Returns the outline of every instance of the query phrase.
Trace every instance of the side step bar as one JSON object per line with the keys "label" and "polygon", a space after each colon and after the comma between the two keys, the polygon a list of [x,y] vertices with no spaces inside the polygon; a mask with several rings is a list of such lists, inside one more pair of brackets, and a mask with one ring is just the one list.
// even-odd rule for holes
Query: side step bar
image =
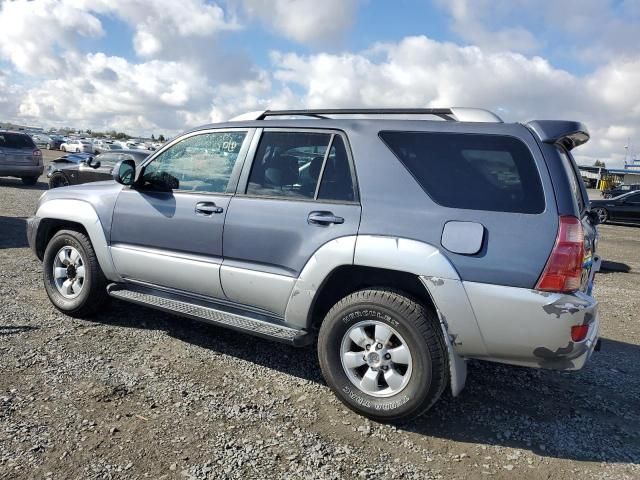
{"label": "side step bar", "polygon": [[286,325],[280,320],[263,315],[238,309],[234,307],[212,302],[206,302],[154,289],[128,285],[116,284],[111,284],[106,288],[109,295],[117,299],[160,310],[177,315],[233,329],[239,331],[297,346],[303,346],[311,343],[311,336],[304,330],[292,328]]}

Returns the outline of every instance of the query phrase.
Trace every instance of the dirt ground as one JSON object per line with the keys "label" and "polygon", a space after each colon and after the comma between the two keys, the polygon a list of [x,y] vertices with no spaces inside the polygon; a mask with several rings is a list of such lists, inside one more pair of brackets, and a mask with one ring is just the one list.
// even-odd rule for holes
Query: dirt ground
{"label": "dirt ground", "polygon": [[322,380],[313,348],[297,349],[115,301],[91,322],[66,318],[50,305],[42,285],[41,266],[26,245],[25,219],[33,213],[37,199],[46,186],[44,177],[36,187],[24,187],[18,180],[0,179],[0,448],[0,479],[283,478],[432,478],[497,479],[640,478],[640,227],[601,225],[600,253],[607,262],[596,278],[602,325],[602,349],[581,372],[565,373],[512,367],[476,361],[470,362],[467,386],[457,399],[446,394],[424,418],[394,426],[372,423],[347,410],[337,401]]}

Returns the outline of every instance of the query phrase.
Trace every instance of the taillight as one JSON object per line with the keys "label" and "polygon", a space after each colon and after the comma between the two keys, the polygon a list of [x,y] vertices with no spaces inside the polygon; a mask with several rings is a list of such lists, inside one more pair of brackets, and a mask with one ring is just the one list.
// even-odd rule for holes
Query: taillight
{"label": "taillight", "polygon": [[573,292],[580,288],[584,255],[584,232],[580,220],[572,216],[561,216],[557,237],[553,249],[538,283],[536,289],[540,290],[558,292]]}
{"label": "taillight", "polygon": [[586,337],[588,333],[589,325],[579,325],[575,326],[571,326],[571,337],[574,342],[579,342],[583,341]]}
{"label": "taillight", "polygon": [[42,153],[40,149],[34,149],[32,153],[32,155],[34,158],[34,159],[38,161],[38,165],[39,164],[42,162]]}

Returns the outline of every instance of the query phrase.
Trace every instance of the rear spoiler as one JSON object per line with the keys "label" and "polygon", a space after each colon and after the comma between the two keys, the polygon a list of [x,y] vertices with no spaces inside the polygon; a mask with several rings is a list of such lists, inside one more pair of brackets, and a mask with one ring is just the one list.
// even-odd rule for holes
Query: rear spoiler
{"label": "rear spoiler", "polygon": [[580,122],[573,121],[553,120],[536,120],[526,123],[526,127],[530,129],[543,143],[560,144],[568,150],[570,150],[587,142],[590,137],[587,127]]}

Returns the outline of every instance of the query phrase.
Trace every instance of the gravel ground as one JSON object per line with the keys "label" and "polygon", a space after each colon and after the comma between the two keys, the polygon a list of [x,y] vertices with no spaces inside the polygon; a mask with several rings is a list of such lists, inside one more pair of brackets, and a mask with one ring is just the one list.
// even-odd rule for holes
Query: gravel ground
{"label": "gravel ground", "polygon": [[607,272],[598,275],[596,295],[601,302],[603,346],[582,371],[568,374],[471,361],[467,386],[457,399],[446,394],[426,416],[409,423],[393,426],[373,423],[343,408],[322,381],[313,348],[296,349],[115,301],[93,321],[73,320],[51,307],[42,285],[40,264],[27,248],[24,228],[46,183],[24,188],[18,180],[0,179],[0,412],[0,479],[265,478],[550,478],[640,478],[640,228],[602,225],[600,252],[607,261]]}

